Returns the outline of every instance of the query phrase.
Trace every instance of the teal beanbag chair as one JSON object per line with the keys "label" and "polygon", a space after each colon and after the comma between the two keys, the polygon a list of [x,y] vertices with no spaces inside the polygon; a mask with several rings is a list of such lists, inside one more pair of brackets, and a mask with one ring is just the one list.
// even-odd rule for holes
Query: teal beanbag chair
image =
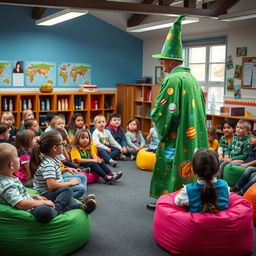
{"label": "teal beanbag chair", "polygon": [[224,179],[228,184],[230,186],[235,186],[238,181],[240,177],[243,173],[246,168],[244,167],[239,166],[231,164],[229,164],[225,166],[224,171],[224,176],[223,174]]}
{"label": "teal beanbag chair", "polygon": [[16,209],[8,205],[0,204],[0,241],[1,255],[30,256],[34,255],[41,256],[58,256],[67,255],[79,248],[89,240],[91,229],[91,221],[89,216],[79,209],[68,211],[63,214],[59,215],[47,224],[42,224],[36,221],[33,215],[26,211]]}

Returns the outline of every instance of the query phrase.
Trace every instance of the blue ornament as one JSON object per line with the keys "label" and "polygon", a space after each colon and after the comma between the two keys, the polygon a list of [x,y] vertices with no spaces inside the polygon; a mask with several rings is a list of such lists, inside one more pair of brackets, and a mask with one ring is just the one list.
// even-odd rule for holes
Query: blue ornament
{"label": "blue ornament", "polygon": [[176,150],[176,149],[172,147],[168,147],[165,151],[165,157],[170,160],[172,160],[174,157]]}

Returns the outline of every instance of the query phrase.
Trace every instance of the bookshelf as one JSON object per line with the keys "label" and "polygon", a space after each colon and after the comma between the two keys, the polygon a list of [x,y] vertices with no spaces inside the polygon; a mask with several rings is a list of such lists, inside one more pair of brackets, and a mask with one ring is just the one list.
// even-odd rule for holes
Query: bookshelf
{"label": "bookshelf", "polygon": [[0,96],[0,115],[5,111],[11,111],[15,118],[15,126],[19,128],[22,117],[22,111],[27,108],[31,108],[41,128],[45,128],[45,117],[48,112],[57,112],[63,116],[67,125],[68,125],[74,113],[78,112],[83,114],[86,126],[90,129],[94,126],[93,120],[96,115],[104,115],[108,121],[109,114],[116,112],[116,93],[105,92],[75,93],[68,93],[2,93]]}
{"label": "bookshelf", "polygon": [[152,125],[151,117],[150,114],[153,107],[154,107],[155,99],[160,89],[160,84],[117,84],[117,112],[122,115],[122,125],[125,129],[127,123],[129,119],[134,117],[138,119],[140,123],[141,128],[143,135],[147,135]]}

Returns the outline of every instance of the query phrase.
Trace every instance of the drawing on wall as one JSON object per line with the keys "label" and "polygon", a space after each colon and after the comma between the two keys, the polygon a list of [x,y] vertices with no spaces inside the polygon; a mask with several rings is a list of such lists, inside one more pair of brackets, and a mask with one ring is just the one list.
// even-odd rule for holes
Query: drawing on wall
{"label": "drawing on wall", "polygon": [[20,60],[16,60],[18,61],[12,61],[12,82],[13,86],[24,86],[24,62]]}
{"label": "drawing on wall", "polygon": [[242,66],[240,65],[235,65],[235,67],[234,78],[237,79],[241,80],[242,70]]}
{"label": "drawing on wall", "polygon": [[11,63],[10,61],[6,61],[0,60],[0,84],[1,88],[3,85],[4,87],[12,85],[11,84],[11,74],[12,72],[11,67]]}
{"label": "drawing on wall", "polygon": [[234,85],[234,98],[236,99],[240,99],[241,97],[241,86],[239,84],[235,84],[237,85]]}
{"label": "drawing on wall", "polygon": [[229,70],[233,68],[234,67],[233,62],[232,56],[230,55],[231,56],[227,56],[226,61],[226,68]]}
{"label": "drawing on wall", "polygon": [[35,87],[39,87],[43,84],[48,83],[52,84],[52,86],[56,86],[56,64],[52,62],[37,62],[33,61],[35,62],[25,62],[25,80],[26,86]]}
{"label": "drawing on wall", "polygon": [[229,91],[233,91],[234,87],[234,78],[227,78],[227,90]]}
{"label": "drawing on wall", "polygon": [[155,69],[155,83],[157,84],[161,84],[165,77],[165,74],[163,70],[162,66],[156,66]]}
{"label": "drawing on wall", "polygon": [[236,50],[236,56],[238,57],[247,56],[247,47],[237,47]]}
{"label": "drawing on wall", "polygon": [[91,65],[87,64],[76,63],[59,63],[57,66],[57,78],[58,86],[61,87],[77,87],[81,85],[87,84],[91,84]]}

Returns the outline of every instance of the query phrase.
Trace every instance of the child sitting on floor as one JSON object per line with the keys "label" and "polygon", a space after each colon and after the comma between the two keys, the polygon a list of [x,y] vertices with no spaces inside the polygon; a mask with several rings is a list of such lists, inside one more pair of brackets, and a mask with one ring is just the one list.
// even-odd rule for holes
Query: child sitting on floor
{"label": "child sitting on floor", "polygon": [[156,150],[158,146],[159,142],[159,141],[158,137],[154,124],[152,128],[150,128],[150,131],[146,138],[146,140],[149,144],[148,149],[147,151],[151,152],[156,153]]}
{"label": "child sitting on floor", "polygon": [[109,123],[106,129],[110,131],[113,137],[118,143],[122,147],[120,150],[121,152],[119,156],[119,159],[124,160],[126,159],[126,155],[124,155],[128,152],[127,149],[127,143],[124,129],[121,126],[121,115],[117,113],[114,113],[110,115],[109,119]]}
{"label": "child sitting on floor", "polygon": [[68,135],[71,140],[72,141],[74,137],[77,130],[84,129],[86,128],[84,122],[84,118],[82,114],[80,113],[75,113],[72,117],[70,121],[68,131]]}
{"label": "child sitting on floor", "polygon": [[9,127],[8,125],[4,123],[0,123],[0,143],[8,143],[9,141],[9,135],[10,137],[9,131]]}
{"label": "child sitting on floor", "polygon": [[128,147],[128,151],[131,155],[131,160],[135,160],[136,158],[136,156],[140,149],[142,149],[145,145],[145,140],[139,128],[139,123],[138,119],[134,118],[133,118],[128,121],[127,128],[126,136]]}
{"label": "child sitting on floor", "polygon": [[225,157],[226,153],[228,146],[230,143],[234,135],[235,128],[236,126],[232,119],[227,119],[222,123],[221,128],[222,130],[224,135],[220,138],[218,151],[219,159],[222,162],[224,159],[224,155]]}
{"label": "child sitting on floor", "polygon": [[102,115],[97,115],[94,119],[95,130],[93,131],[92,138],[93,141],[97,147],[98,152],[100,156],[104,159],[104,161],[114,167],[117,165],[117,161],[114,160],[114,158],[118,157],[122,149],[122,146],[114,139],[109,130],[105,129],[106,125],[106,120],[104,116]]}
{"label": "child sitting on floor", "polygon": [[228,208],[229,196],[229,188],[225,180],[215,178],[219,168],[219,162],[218,157],[216,153],[209,149],[199,149],[194,155],[192,159],[192,167],[194,174],[198,176],[197,183],[192,183],[185,185],[175,197],[173,202],[177,205],[182,206],[188,206],[188,211],[193,213],[198,212],[206,213],[205,212],[215,213],[219,211],[224,210]]}
{"label": "child sitting on floor", "polygon": [[208,127],[207,130],[208,136],[209,148],[214,151],[216,152],[218,151],[219,143],[217,139],[216,129],[213,127]]}
{"label": "child sitting on floor", "polygon": [[15,142],[15,138],[17,131],[17,129],[15,127],[15,119],[14,115],[10,112],[9,111],[5,111],[5,113],[4,111],[1,118],[1,122],[7,124],[9,129],[9,133],[10,135],[8,139],[8,142],[12,144],[16,143]]}
{"label": "child sitting on floor", "polygon": [[57,158],[58,155],[63,154],[64,143],[61,136],[58,131],[52,130],[41,135],[39,143],[33,149],[31,153],[30,168],[32,175],[34,174],[34,188],[41,193],[41,195],[52,201],[56,204],[56,203],[60,202],[63,208],[62,212],[73,209],[82,209],[88,214],[92,212],[96,207],[96,202],[93,198],[88,200],[82,204],[76,202],[73,198],[73,192],[71,187],[80,184],[80,181],[77,179],[72,179],[68,182],[64,182],[61,172],[60,167],[60,163]]}
{"label": "child sitting on floor", "polygon": [[122,177],[122,172],[115,173],[111,172],[111,171],[101,158],[100,159],[97,155],[97,149],[93,141],[91,140],[89,131],[87,129],[83,129],[77,131],[73,141],[73,146],[71,150],[71,156],[73,163],[82,167],[90,167],[91,171],[96,173],[101,177],[104,179],[107,184],[111,184],[112,181],[117,180]]}

